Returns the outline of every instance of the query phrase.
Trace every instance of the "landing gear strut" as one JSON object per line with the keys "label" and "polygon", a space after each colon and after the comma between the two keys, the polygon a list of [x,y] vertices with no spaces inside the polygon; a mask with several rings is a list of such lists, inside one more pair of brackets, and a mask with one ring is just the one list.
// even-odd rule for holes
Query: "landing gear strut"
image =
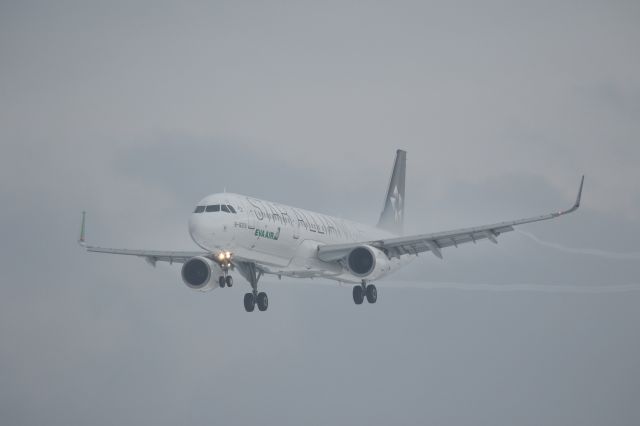
{"label": "landing gear strut", "polygon": [[361,284],[353,286],[353,299],[355,304],[359,305],[363,303],[365,297],[370,304],[376,303],[377,299],[377,290],[375,285],[371,284],[367,285],[364,279]]}
{"label": "landing gear strut", "polygon": [[259,292],[257,287],[259,279],[262,275],[262,271],[258,270],[254,263],[243,263],[238,265],[240,272],[249,282],[252,288],[252,292],[244,294],[244,307],[247,312],[253,312],[257,304],[259,311],[266,311],[268,308],[268,295],[264,292]]}

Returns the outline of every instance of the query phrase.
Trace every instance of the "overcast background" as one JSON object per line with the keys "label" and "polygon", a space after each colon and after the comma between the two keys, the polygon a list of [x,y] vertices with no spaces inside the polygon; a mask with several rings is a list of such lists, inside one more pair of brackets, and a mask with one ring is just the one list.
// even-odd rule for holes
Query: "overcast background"
{"label": "overcast background", "polygon": [[[637,1],[433,2],[70,2],[0,1],[0,422],[4,425],[222,424],[325,425],[333,424],[380,425],[636,425],[640,423],[640,297],[637,243],[640,231],[640,7]],[[248,285],[238,276],[234,288],[203,294],[190,291],[180,282],[178,265],[150,267],[140,259],[84,253],[76,244],[82,210],[88,211],[87,238],[91,243],[116,247],[193,250],[185,225],[195,203],[205,195],[225,189],[371,223],[377,220],[396,148],[408,150],[406,231],[429,232],[544,213],[572,205],[582,172],[587,175],[582,207],[575,215],[522,228],[553,247],[516,232],[503,236],[497,246],[485,242],[444,251],[444,261],[426,255],[380,285],[377,305],[354,306],[349,288],[319,281],[263,280],[271,305],[266,313],[245,314],[241,301]],[[579,254],[581,249],[600,249],[601,255]]]}

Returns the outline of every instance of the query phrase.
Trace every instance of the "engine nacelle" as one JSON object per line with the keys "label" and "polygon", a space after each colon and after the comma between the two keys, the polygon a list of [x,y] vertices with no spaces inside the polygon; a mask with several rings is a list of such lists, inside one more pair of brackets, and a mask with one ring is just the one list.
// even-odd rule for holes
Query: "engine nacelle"
{"label": "engine nacelle", "polygon": [[352,249],[346,257],[346,265],[349,271],[358,278],[376,279],[391,270],[391,264],[386,254],[377,248],[367,245],[363,245]]}
{"label": "engine nacelle", "polygon": [[219,286],[218,281],[218,277],[222,275],[222,270],[217,263],[205,257],[199,256],[190,259],[183,264],[181,272],[182,278],[185,284],[190,288],[194,290],[205,292],[209,291]]}

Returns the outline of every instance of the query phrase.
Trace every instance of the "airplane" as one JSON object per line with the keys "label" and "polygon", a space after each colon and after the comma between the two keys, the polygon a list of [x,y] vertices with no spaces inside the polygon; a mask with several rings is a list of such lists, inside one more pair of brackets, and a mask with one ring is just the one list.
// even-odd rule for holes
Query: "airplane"
{"label": "airplane", "polygon": [[244,307],[247,312],[267,310],[269,303],[267,293],[258,290],[258,282],[264,274],[298,278],[324,278],[354,285],[352,294],[355,305],[361,305],[365,299],[371,304],[377,302],[377,290],[374,282],[401,268],[424,252],[430,252],[442,260],[442,249],[485,239],[495,244],[500,235],[513,230],[515,226],[552,219],[571,213],[579,208],[584,181],[584,174],[581,180],[576,201],[569,209],[538,216],[480,226],[433,233],[402,236],[404,217],[406,160],[406,150],[397,150],[393,168],[379,220],[375,227],[299,208],[234,193],[218,193],[207,196],[198,202],[188,222],[188,229],[192,239],[201,251],[165,251],[106,248],[86,244],[85,238],[86,211],[82,213],[82,219],[79,244],[89,252],[117,254],[142,257],[154,267],[157,261],[182,264],[181,277],[187,287],[202,292],[233,286],[232,271],[237,272],[248,281],[252,290],[244,295]]}

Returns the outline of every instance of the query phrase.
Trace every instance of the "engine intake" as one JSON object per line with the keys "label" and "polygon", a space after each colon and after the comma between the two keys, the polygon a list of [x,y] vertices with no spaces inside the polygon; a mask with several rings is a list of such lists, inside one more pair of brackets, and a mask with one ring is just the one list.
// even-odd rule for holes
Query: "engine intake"
{"label": "engine intake", "polygon": [[367,245],[363,245],[355,248],[350,251],[346,258],[346,263],[349,270],[352,274],[360,278],[365,278],[374,279],[388,271],[390,268],[390,263],[388,258],[385,253],[378,249]]}
{"label": "engine intake", "polygon": [[206,292],[218,287],[217,281],[217,277],[221,271],[218,265],[213,261],[205,257],[199,256],[190,259],[186,262],[184,264],[181,271],[182,278],[185,284],[191,289]]}
{"label": "engine intake", "polygon": [[349,270],[356,275],[361,276],[366,276],[374,269],[375,265],[375,258],[372,252],[366,247],[362,246],[354,249],[350,252],[347,258]]}

